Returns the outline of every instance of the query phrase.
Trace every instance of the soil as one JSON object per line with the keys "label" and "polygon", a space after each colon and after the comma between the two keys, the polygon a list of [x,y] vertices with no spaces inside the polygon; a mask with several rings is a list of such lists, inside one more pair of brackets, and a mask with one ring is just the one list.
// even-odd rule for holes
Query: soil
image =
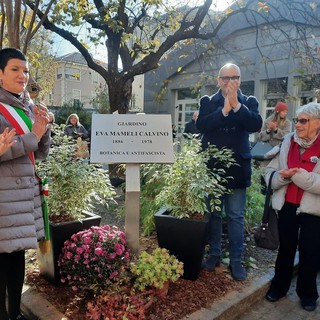
{"label": "soil", "polygon": [[[265,274],[267,270],[273,267],[277,252],[263,249],[256,247],[254,243],[252,232],[246,235],[244,260],[248,271],[248,280],[241,282],[235,281],[232,279],[228,269],[228,258],[223,259],[224,263],[213,272],[201,271],[198,279],[194,281],[182,279],[170,284],[168,295],[164,298],[160,298],[151,305],[147,312],[145,319],[152,320],[175,320],[180,319],[217,300],[223,298],[223,296],[233,290],[240,290],[248,286],[251,282]],[[34,287],[45,296],[48,301],[64,314],[67,319],[78,320],[88,319],[85,314],[86,310],[85,308],[87,297],[83,295],[76,295],[68,286],[54,286],[41,277],[39,274],[35,250],[28,250],[26,257],[26,284]],[[102,224],[107,224],[116,225],[122,229],[124,225],[124,219],[112,213],[112,207],[109,211],[105,209],[100,213],[102,217]],[[143,250],[149,251],[157,246],[156,235],[140,238],[140,245]],[[226,240],[222,241],[226,246]]]}

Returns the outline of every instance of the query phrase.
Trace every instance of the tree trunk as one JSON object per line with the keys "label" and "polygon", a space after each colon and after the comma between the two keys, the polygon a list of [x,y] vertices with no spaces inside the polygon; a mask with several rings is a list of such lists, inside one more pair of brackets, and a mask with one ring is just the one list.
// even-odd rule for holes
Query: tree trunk
{"label": "tree trunk", "polygon": [[19,0],[15,0],[13,4],[13,0],[5,0],[5,7],[7,19],[7,27],[8,37],[9,47],[20,49],[20,25],[21,5],[21,1]]}
{"label": "tree trunk", "polygon": [[126,114],[129,110],[130,103],[132,96],[132,87],[133,79],[129,80],[125,83],[122,82],[124,81],[116,81],[108,82],[108,86],[109,98],[111,114],[112,113],[118,110],[119,114]]}

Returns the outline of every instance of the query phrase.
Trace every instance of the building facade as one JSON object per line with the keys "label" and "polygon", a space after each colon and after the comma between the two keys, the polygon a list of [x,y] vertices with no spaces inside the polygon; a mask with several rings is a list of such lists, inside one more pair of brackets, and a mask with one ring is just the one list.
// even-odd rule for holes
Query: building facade
{"label": "building facade", "polygon": [[[107,87],[104,79],[96,72],[88,67],[86,62],[82,55],[78,52],[74,52],[61,56],[56,59],[56,78],[51,92],[47,98],[46,102],[48,106],[55,109],[60,107],[67,103],[78,104],[82,103],[85,108],[94,112],[98,106],[95,101],[96,96],[98,91],[107,90]],[[136,77],[133,83],[133,96],[131,108],[140,112],[143,112],[143,100],[144,80],[144,76],[142,75]]]}
{"label": "building facade", "polygon": [[[145,113],[167,113],[172,115],[172,120],[178,131],[178,137],[182,135],[185,125],[192,117],[193,112],[198,109],[198,102],[200,97],[206,94],[210,96],[218,90],[217,83],[217,77],[220,67],[229,62],[237,64],[241,70],[241,88],[244,94],[256,96],[260,103],[260,113],[264,119],[272,113],[275,105],[280,100],[285,101],[289,106],[288,118],[293,118],[296,110],[299,106],[311,101],[317,101],[320,88],[320,64],[318,60],[320,49],[320,26],[296,23],[275,19],[272,24],[263,23],[256,25],[249,25],[247,20],[236,17],[220,30],[220,34],[213,42],[201,43],[207,46],[200,46],[201,42],[196,42],[197,46],[181,48],[176,52],[172,51],[167,59],[162,61],[160,68],[145,75]],[[304,38],[299,33],[299,27],[303,27]],[[202,50],[196,48],[208,47],[209,43],[212,49]],[[159,99],[159,91],[164,93]]]}

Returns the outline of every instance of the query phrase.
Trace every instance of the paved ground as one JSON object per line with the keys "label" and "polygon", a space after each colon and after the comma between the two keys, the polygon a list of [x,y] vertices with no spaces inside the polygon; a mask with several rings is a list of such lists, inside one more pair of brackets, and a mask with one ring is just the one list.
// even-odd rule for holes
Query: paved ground
{"label": "paved ground", "polygon": [[[272,279],[274,271],[272,267],[267,274],[251,284],[250,286],[239,292],[232,292],[219,301],[215,302],[210,307],[202,309],[182,320],[320,320],[320,304],[314,312],[307,312],[300,307],[300,303],[295,291],[296,276],[293,278],[289,293],[286,297],[274,303],[267,302],[264,297],[269,287],[270,281]],[[318,278],[318,289],[320,294],[320,272]],[[297,269],[298,261],[298,257],[296,257],[295,266]]]}
{"label": "paved ground", "polygon": [[[251,307],[244,315],[237,318],[237,320],[320,320],[320,307],[319,302],[316,310],[312,312],[309,312],[302,309],[300,305],[300,301],[295,291],[296,277],[295,277],[292,282],[288,295],[282,299],[274,303],[270,303],[264,299],[259,303]],[[317,280],[319,294],[320,292],[320,273]]]}

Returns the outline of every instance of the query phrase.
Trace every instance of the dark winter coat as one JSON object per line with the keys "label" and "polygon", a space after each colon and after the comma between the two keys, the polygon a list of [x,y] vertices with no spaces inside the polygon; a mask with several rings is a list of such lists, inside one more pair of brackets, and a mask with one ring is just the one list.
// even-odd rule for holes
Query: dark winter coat
{"label": "dark winter coat", "polygon": [[81,137],[83,140],[88,138],[89,136],[88,132],[83,125],[79,124],[81,125],[74,126],[70,124],[68,125],[66,125],[64,129],[64,132],[67,136],[72,137],[75,139]]}
{"label": "dark winter coat", "polygon": [[[199,115],[196,124],[202,135],[202,144],[203,148],[207,148],[208,144],[215,145],[219,148],[225,147],[230,149],[234,152],[234,157],[238,165],[232,165],[226,172],[226,177],[232,177],[229,181],[228,188],[245,188],[251,185],[251,159],[249,139],[249,134],[260,130],[262,125],[262,119],[258,111],[259,104],[257,100],[254,96],[245,96],[239,89],[238,96],[238,100],[241,104],[240,109],[236,112],[231,111],[227,117],[222,112],[224,104],[224,98],[220,89],[219,91],[210,97],[206,95],[200,99],[200,104]],[[212,159],[208,164],[209,168],[218,166]]]}
{"label": "dark winter coat", "polygon": [[198,134],[199,132],[198,128],[196,126],[195,120],[192,119],[192,120],[187,123],[185,127],[184,134]]}

